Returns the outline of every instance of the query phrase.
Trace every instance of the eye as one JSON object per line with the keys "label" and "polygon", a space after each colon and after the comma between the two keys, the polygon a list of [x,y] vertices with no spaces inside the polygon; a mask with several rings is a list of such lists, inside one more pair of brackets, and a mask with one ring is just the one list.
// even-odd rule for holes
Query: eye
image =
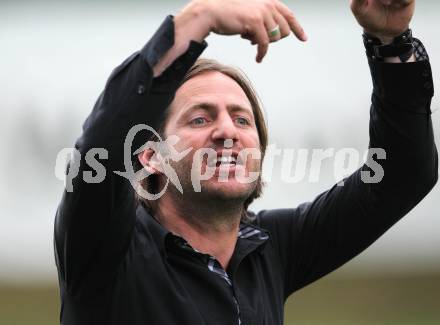
{"label": "eye", "polygon": [[190,122],[192,125],[199,126],[206,124],[207,120],[205,118],[201,117],[198,117],[193,119]]}
{"label": "eye", "polygon": [[240,125],[245,126],[250,125],[250,122],[248,121],[249,120],[243,117],[237,117],[236,119],[236,123],[238,123]]}

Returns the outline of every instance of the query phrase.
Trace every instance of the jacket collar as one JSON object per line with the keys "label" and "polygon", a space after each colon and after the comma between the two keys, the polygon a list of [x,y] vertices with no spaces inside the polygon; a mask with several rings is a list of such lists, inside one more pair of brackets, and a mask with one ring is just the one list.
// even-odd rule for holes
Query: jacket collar
{"label": "jacket collar", "polygon": [[[145,230],[149,232],[160,249],[163,255],[166,256],[169,250],[170,245],[175,243],[175,237],[181,238],[168,230],[160,224],[157,220],[143,204],[138,204],[137,213],[138,220]],[[268,231],[257,226],[252,223],[241,223],[240,226],[239,231],[237,235],[239,239],[235,250],[240,250],[233,253],[243,257],[255,250],[261,251],[264,247],[270,236]]]}

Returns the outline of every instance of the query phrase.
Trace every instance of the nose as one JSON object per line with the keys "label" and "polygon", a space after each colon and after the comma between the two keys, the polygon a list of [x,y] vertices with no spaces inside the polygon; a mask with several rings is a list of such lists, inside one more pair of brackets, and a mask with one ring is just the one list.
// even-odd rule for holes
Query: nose
{"label": "nose", "polygon": [[225,140],[231,140],[235,143],[238,139],[238,135],[237,128],[234,122],[229,114],[223,114],[219,116],[215,127],[212,133],[212,138],[213,142],[217,143],[221,143],[223,144]]}

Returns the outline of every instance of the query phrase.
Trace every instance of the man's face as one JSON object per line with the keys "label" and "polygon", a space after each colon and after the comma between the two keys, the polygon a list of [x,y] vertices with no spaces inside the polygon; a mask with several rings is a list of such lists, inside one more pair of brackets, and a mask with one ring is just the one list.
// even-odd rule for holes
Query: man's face
{"label": "man's face", "polygon": [[[249,154],[245,160],[243,156],[236,156],[245,149],[260,153],[260,144],[251,104],[241,87],[231,78],[219,72],[206,72],[191,79],[184,83],[178,90],[171,106],[164,132],[166,137],[173,135],[179,136],[180,140],[175,147],[179,152],[191,147],[194,149],[183,159],[172,165],[178,176],[184,191],[194,192],[193,184],[191,178],[191,170],[194,166],[193,161],[201,161],[199,172],[204,174],[208,169],[215,174],[209,179],[200,181],[202,194],[225,199],[235,199],[244,200],[254,191],[258,181],[248,182],[243,182],[243,178],[236,178],[238,174],[248,176],[250,172],[259,173],[261,168],[261,159],[253,159]],[[195,152],[203,148],[211,148],[211,153],[215,151],[214,161],[205,155],[204,159],[199,159]],[[221,161],[220,156],[228,158]]]}

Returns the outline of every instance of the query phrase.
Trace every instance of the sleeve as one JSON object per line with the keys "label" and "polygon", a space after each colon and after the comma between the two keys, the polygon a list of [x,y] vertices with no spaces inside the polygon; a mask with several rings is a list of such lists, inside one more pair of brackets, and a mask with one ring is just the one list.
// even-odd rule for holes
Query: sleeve
{"label": "sleeve", "polygon": [[404,64],[389,64],[373,60],[369,60],[373,83],[373,89],[369,131],[370,139],[369,148],[383,148],[387,157],[379,162],[383,170],[383,179],[379,182],[364,182],[364,177],[372,172],[369,161],[358,170],[344,180],[344,186],[335,186],[318,196],[311,202],[303,204],[295,209],[261,211],[257,217],[257,223],[270,231],[273,245],[280,262],[284,278],[285,299],[295,291],[336,269],[363,251],[422,200],[438,181],[438,160],[436,147],[434,141],[430,105],[433,94],[433,84],[430,63],[426,60]]}
{"label": "sleeve", "polygon": [[[128,180],[113,173],[124,170],[124,145],[125,137],[133,125],[146,124],[156,129],[185,74],[208,44],[191,41],[187,51],[181,56],[158,78],[153,78],[152,66],[174,45],[174,25],[172,16],[169,16],[142,50],[132,55],[113,71],[103,91],[83,126],[82,134],[74,146],[80,152],[79,171],[78,176],[72,180],[72,190],[64,192],[56,214],[54,232],[55,256],[61,282],[66,290],[76,295],[81,288],[97,288],[110,281],[128,248],[134,230],[136,202],[135,193]],[[108,153],[107,158],[100,161],[106,172],[103,181],[95,183],[84,181],[84,174],[97,172],[84,159],[87,153],[94,148],[104,149]]]}

